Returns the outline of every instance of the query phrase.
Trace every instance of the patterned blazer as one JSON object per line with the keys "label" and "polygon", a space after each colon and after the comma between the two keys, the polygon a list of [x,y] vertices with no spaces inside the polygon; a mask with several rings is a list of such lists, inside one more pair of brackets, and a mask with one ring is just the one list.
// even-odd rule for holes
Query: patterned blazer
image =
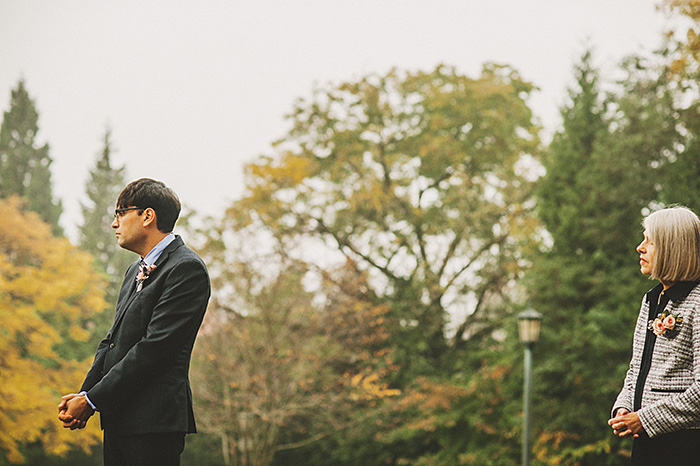
{"label": "patterned blazer", "polygon": [[[685,298],[676,300],[670,299],[665,309],[672,314],[677,314],[684,319],[675,331],[665,333],[656,337],[650,369],[644,385],[641,404],[638,414],[645,431],[650,437],[685,429],[700,429],[700,284],[696,284]],[[642,358],[649,321],[649,300],[644,298],[635,329],[631,362],[625,378],[624,385],[613,406],[613,414],[620,407],[632,412],[636,384]]]}

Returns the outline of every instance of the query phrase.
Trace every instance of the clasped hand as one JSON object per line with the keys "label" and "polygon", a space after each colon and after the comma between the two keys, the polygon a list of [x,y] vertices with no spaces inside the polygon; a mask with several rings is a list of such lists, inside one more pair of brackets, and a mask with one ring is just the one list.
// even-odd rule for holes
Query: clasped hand
{"label": "clasped hand", "polygon": [[58,409],[59,413],[58,418],[63,424],[63,428],[70,428],[71,430],[80,429],[85,427],[89,418],[95,413],[92,407],[88,404],[85,396],[81,394],[70,394],[62,397]]}
{"label": "clasped hand", "polygon": [[629,413],[625,408],[619,408],[615,416],[608,421],[608,424],[612,427],[614,434],[620,437],[629,437],[627,436],[639,437],[639,435],[642,431],[643,427],[636,412]]}

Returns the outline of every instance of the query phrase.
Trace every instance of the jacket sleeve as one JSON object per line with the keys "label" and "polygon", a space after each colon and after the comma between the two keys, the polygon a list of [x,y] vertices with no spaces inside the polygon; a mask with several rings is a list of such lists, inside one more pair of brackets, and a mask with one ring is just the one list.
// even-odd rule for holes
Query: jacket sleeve
{"label": "jacket sleeve", "polygon": [[182,345],[194,337],[202,320],[210,294],[209,278],[204,264],[200,260],[193,259],[177,263],[170,272],[161,295],[154,308],[144,337],[133,346],[120,361],[113,366],[99,381],[87,391],[89,399],[101,410],[110,409],[136,392],[157,374],[172,365]]}
{"label": "jacket sleeve", "polygon": [[105,352],[108,346],[109,342],[107,339],[103,339],[98,346],[93,363],[80,389],[80,392],[87,391],[95,385],[102,377],[102,369],[104,365]]}
{"label": "jacket sleeve", "polygon": [[638,413],[641,422],[647,434],[651,437],[684,429],[700,427],[700,315],[700,303],[695,303],[691,312],[692,322],[684,322],[684,324],[692,324],[692,337],[690,342],[693,359],[693,374],[694,382],[685,391],[671,394],[648,407],[643,407]]}
{"label": "jacket sleeve", "polygon": [[642,350],[643,352],[645,333],[646,333],[648,308],[645,305],[645,301],[643,299],[634,333],[632,357],[624,381],[623,386],[611,410],[611,416],[614,417],[618,408],[625,408],[629,413],[633,411],[634,394],[636,383],[640,368]]}

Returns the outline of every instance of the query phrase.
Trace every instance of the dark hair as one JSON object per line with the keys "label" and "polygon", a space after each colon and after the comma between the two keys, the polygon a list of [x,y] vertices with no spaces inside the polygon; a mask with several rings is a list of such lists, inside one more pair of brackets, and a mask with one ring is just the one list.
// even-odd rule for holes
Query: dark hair
{"label": "dark hair", "polygon": [[151,179],[143,178],[130,183],[123,189],[118,198],[117,203],[117,208],[134,207],[138,207],[144,209],[151,208],[156,212],[157,227],[161,232],[168,233],[172,231],[179,215],[181,208],[180,202],[174,191],[161,182]]}

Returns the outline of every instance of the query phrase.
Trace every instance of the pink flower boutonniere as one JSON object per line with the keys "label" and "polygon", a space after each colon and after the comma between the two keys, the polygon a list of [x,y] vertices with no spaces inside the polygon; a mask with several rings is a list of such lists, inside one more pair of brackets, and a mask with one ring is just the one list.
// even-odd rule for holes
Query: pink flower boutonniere
{"label": "pink flower boutonniere", "polygon": [[143,283],[144,281],[149,278],[150,273],[156,268],[156,264],[149,266],[143,264],[139,266],[140,271],[136,278],[137,286],[136,292],[142,291]]}
{"label": "pink flower boutonniere", "polygon": [[678,315],[680,314],[671,314],[667,311],[663,311],[662,313],[659,313],[655,319],[649,321],[648,328],[654,332],[658,336],[663,335],[667,332],[677,331],[684,319]]}

